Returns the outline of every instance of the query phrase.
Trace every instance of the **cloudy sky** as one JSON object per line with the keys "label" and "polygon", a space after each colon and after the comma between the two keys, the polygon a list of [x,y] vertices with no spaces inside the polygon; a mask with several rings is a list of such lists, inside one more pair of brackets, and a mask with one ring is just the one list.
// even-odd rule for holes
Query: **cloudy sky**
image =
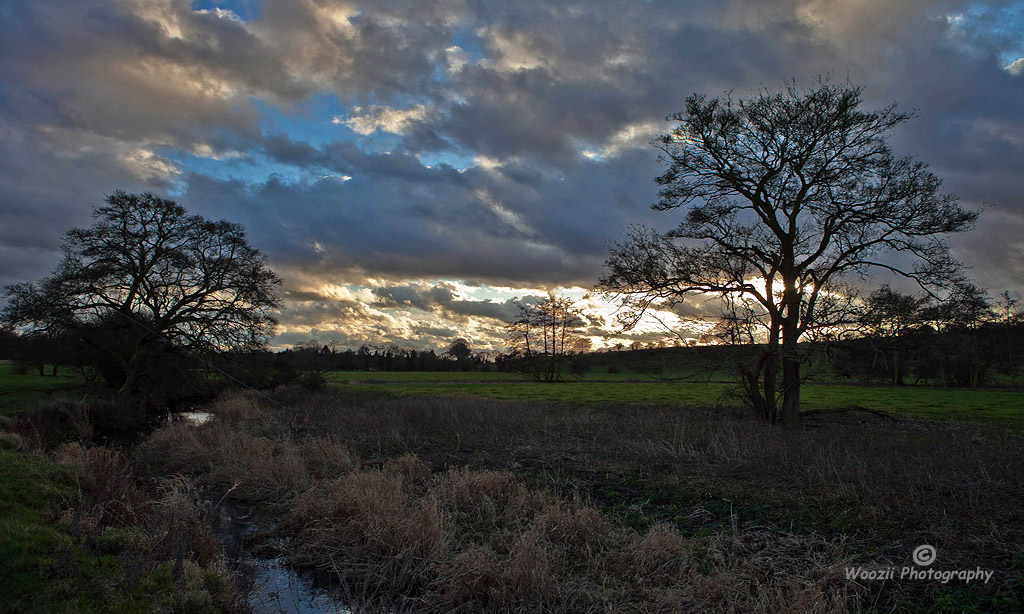
{"label": "cloudy sky", "polygon": [[[5,0],[0,6],[0,285],[36,279],[56,265],[62,232],[90,223],[90,213],[113,189],[150,190],[176,199],[193,212],[242,223],[284,280],[285,306],[277,347],[313,338],[348,345],[391,342],[410,347],[443,347],[458,335],[470,338],[476,348],[500,347],[500,321],[512,314],[511,298],[539,296],[548,288],[582,299],[600,276],[608,245],[637,220],[668,226],[674,214],[649,211],[661,167],[649,142],[689,94],[779,86],[792,77],[805,84],[822,73],[864,85],[868,107],[895,102],[921,116],[898,131],[893,146],[926,162],[967,205],[987,207],[975,232],[955,239],[956,253],[993,294],[1024,289],[1024,3],[905,0],[538,1],[482,0],[230,0]],[[595,329],[614,330],[608,307],[592,296]]]}

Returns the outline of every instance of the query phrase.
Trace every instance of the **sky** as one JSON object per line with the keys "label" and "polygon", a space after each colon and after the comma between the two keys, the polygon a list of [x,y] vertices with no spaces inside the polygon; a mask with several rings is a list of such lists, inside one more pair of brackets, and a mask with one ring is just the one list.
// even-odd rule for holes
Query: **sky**
{"label": "sky", "polygon": [[[57,265],[63,232],[91,224],[91,212],[113,190],[153,191],[207,217],[240,222],[283,280],[281,324],[274,348],[315,339],[344,346],[393,343],[408,348],[443,348],[458,336],[485,350],[502,348],[501,323],[515,315],[514,297],[532,301],[551,290],[582,301],[596,345],[672,338],[658,322],[625,333],[616,326],[613,304],[592,293],[610,246],[638,221],[666,229],[679,223],[678,214],[650,211],[662,167],[650,142],[690,95],[780,87],[790,79],[809,85],[821,74],[863,85],[866,108],[895,103],[920,115],[892,135],[895,150],[924,161],[967,206],[985,209],[975,230],[950,241],[977,283],[993,293],[1024,291],[1024,2],[849,0],[592,1],[428,0],[346,2],[323,0],[5,0],[0,6],[0,286],[41,278]],[[696,336],[670,314],[665,326]]]}

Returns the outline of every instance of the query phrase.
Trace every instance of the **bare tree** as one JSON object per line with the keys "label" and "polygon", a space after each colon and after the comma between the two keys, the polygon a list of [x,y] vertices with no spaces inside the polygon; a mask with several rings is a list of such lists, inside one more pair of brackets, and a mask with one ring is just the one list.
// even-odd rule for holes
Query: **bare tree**
{"label": "bare tree", "polygon": [[570,354],[588,346],[580,331],[586,322],[580,310],[575,307],[572,300],[550,294],[545,300],[536,305],[518,302],[519,316],[507,325],[508,345],[514,355],[531,375],[539,381],[553,382],[561,380],[563,365]]}
{"label": "bare tree", "polygon": [[[941,235],[970,229],[978,212],[961,209],[957,197],[941,194],[941,180],[912,158],[895,156],[886,140],[891,130],[913,116],[896,111],[895,105],[872,111],[861,110],[861,88],[822,80],[806,92],[791,84],[779,91],[761,90],[746,98],[709,98],[696,94],[687,99],[685,109],[667,118],[680,124],[655,141],[668,168],[658,179],[660,198],[653,208],[659,211],[685,210],[685,216],[678,228],[663,234],[644,227],[635,228],[626,242],[613,247],[600,288],[619,297],[637,315],[661,302],[680,302],[690,294],[737,295],[754,299],[767,315],[766,352],[750,375],[756,379],[751,401],[765,419],[799,426],[800,363],[797,341],[818,323],[818,307],[831,285],[844,276],[879,267],[911,278],[925,286],[950,283],[958,267]],[[883,257],[892,251],[915,263],[907,268]],[[780,407],[776,381],[780,370],[782,382]]]}
{"label": "bare tree", "polygon": [[1012,332],[1014,324],[1020,320],[1020,313],[1015,310],[1020,301],[1008,290],[1004,290],[999,296],[998,310],[1000,314],[1001,324],[1004,330],[1006,343],[1006,351],[1007,363],[1012,371],[1014,361],[1012,348],[1014,346],[1012,341],[1013,337]]}
{"label": "bare tree", "polygon": [[956,343],[956,355],[960,357],[961,371],[966,375],[959,384],[975,388],[982,385],[987,369],[991,366],[992,358],[982,351],[979,335],[980,328],[994,317],[992,302],[986,290],[966,281],[955,283],[945,300],[937,304],[933,313],[938,313],[934,323],[936,328],[945,332],[948,339]]}
{"label": "bare tree", "polygon": [[919,331],[924,324],[925,309],[930,300],[930,296],[913,296],[894,291],[888,286],[884,286],[871,293],[865,301],[863,313],[859,319],[859,331],[870,341],[876,357],[880,356],[892,373],[891,383],[895,386],[904,386],[905,355],[912,350],[910,335]]}
{"label": "bare tree", "polygon": [[110,351],[120,363],[120,393],[133,395],[145,387],[144,376],[160,378],[160,374],[147,372],[155,356],[172,349],[212,350],[262,348],[275,323],[274,315],[280,302],[274,291],[280,279],[269,269],[262,254],[248,245],[242,226],[224,221],[212,221],[190,214],[178,204],[149,193],[132,194],[116,190],[94,214],[96,221],[90,228],[69,230],[64,239],[64,257],[52,275],[38,282],[9,286],[2,316],[5,322],[29,331],[49,331],[73,322],[89,325],[103,324],[120,330],[125,341]]}

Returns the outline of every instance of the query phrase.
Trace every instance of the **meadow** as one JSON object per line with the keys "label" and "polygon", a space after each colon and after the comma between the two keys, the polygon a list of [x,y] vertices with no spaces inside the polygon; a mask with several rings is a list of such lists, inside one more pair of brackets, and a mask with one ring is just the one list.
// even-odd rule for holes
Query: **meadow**
{"label": "meadow", "polygon": [[10,415],[47,399],[69,396],[85,391],[86,381],[79,372],[69,369],[61,369],[56,376],[52,376],[52,366],[45,369],[45,375],[41,376],[34,370],[19,373],[12,361],[0,361],[0,415]]}
{"label": "meadow", "polygon": [[[646,374],[595,372],[549,385],[498,372],[328,372],[321,390],[287,386],[261,392],[229,391],[204,407],[214,418],[204,424],[174,421],[117,448],[104,447],[87,426],[71,424],[48,435],[39,430],[54,420],[88,421],[92,404],[82,400],[84,382],[71,376],[16,375],[7,368],[0,380],[21,415],[3,418],[0,527],[5,532],[3,606],[14,611],[248,612],[246,576],[213,529],[225,505],[257,520],[246,547],[296,568],[331,589],[338,602],[361,612],[822,612],[1019,612],[1024,601],[1024,448],[1020,391],[809,383],[802,397],[808,410],[860,406],[889,412],[896,421],[861,412],[810,415],[799,433],[752,420],[727,381],[679,381]],[[982,568],[994,572],[990,583],[854,580],[845,575],[848,568],[878,569],[911,565],[911,551],[920,544],[934,545],[940,554],[935,569]]]}
{"label": "meadow", "polygon": [[[671,373],[664,377],[630,373],[590,373],[578,378],[568,377],[563,381],[551,384],[534,381],[517,374],[496,372],[338,372],[326,373],[326,379],[340,391],[361,392],[378,392],[408,396],[457,396],[504,400],[546,401],[575,404],[640,403],[669,405],[738,407],[742,405],[735,383],[718,378],[714,381],[672,380],[685,374]],[[1017,389],[973,389],[914,386],[860,385],[811,382],[801,389],[801,400],[804,409],[833,409],[856,406],[887,412],[895,416],[958,421],[997,426],[1020,431],[1024,429],[1024,391]]]}

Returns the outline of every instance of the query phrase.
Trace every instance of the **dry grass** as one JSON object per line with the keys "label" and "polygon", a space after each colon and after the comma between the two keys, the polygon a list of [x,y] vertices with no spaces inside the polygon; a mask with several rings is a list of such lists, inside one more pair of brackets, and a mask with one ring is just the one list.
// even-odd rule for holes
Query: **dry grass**
{"label": "dry grass", "polygon": [[[154,582],[168,569],[171,575],[173,600],[180,604],[180,611],[199,612],[230,612],[244,610],[243,601],[235,589],[221,552],[221,542],[211,531],[212,507],[201,499],[195,486],[189,479],[179,476],[160,479],[154,497],[147,494],[134,474],[129,460],[117,451],[101,447],[88,447],[74,443],[62,446],[53,452],[53,459],[66,469],[75,483],[76,499],[68,502],[59,519],[70,526],[71,537],[96,557],[97,565],[117,568],[99,577],[112,586],[92,586],[89,591],[104,594],[113,590],[114,586],[135,588],[147,576]],[[76,561],[69,556],[60,567],[64,576],[76,577],[81,575]]]}
{"label": "dry grass", "polygon": [[744,494],[788,510],[796,505],[816,514],[823,508],[849,508],[871,522],[883,520],[899,532],[956,518],[957,522],[995,524],[1011,529],[1024,526],[1024,513],[1005,503],[1024,496],[1024,461],[1020,436],[956,424],[903,421],[898,427],[887,423],[820,420],[797,434],[726,413],[694,409],[644,407],[566,408],[543,404],[443,398],[334,397],[326,393],[281,396],[287,408],[271,415],[280,431],[303,435],[335,434],[367,458],[414,453],[438,466],[469,466],[479,469],[510,469],[555,479],[570,489],[576,484],[601,500],[601,480],[589,479],[594,473],[645,482],[678,482],[742,506]]}
{"label": "dry grass", "polygon": [[[293,532],[291,562],[331,574],[357,603],[377,605],[367,611],[480,612],[717,611],[786,612],[793,603],[819,612],[846,611],[848,590],[827,562],[807,560],[807,551],[836,554],[822,539],[789,537],[788,552],[766,553],[772,545],[745,538],[720,536],[710,541],[687,539],[667,525],[659,525],[643,536],[623,528],[580,499],[564,499],[551,492],[532,489],[509,473],[458,469],[436,473],[425,483],[419,471],[394,470],[422,466],[422,461],[407,456],[387,468],[359,471],[312,487],[293,501],[287,524]],[[741,590],[723,590],[721,586],[738,586]],[[785,578],[800,578],[799,586]]]}
{"label": "dry grass", "polygon": [[87,447],[77,443],[60,446],[53,454],[54,460],[65,468],[76,482],[80,500],[70,503],[71,510],[83,512],[87,523],[96,527],[129,527],[144,524],[148,519],[152,511],[150,498],[140,489],[128,459],[117,451],[102,447]]}
{"label": "dry grass", "polygon": [[150,522],[151,544],[154,556],[168,560],[186,559],[206,567],[217,562],[220,554],[220,541],[210,530],[213,512],[210,505],[202,502],[193,483],[185,477],[178,476],[164,479],[158,486],[159,494],[153,503]]}
{"label": "dry grass", "polygon": [[212,402],[204,406],[204,410],[211,413],[219,420],[229,422],[253,420],[260,418],[262,414],[259,403],[259,397],[252,392],[241,390],[229,390],[218,397]]}
{"label": "dry grass", "polygon": [[646,407],[575,408],[512,402],[336,396],[285,391],[278,396],[285,408],[254,410],[257,419],[238,418],[197,427],[175,425],[158,432],[138,450],[140,460],[154,472],[175,471],[193,475],[243,500],[279,503],[291,535],[290,560],[334,576],[366,611],[487,612],[834,612],[892,606],[902,599],[931,604],[945,586],[851,584],[842,573],[847,563],[874,566],[907,563],[911,548],[923,542],[938,546],[946,568],[982,566],[998,570],[993,584],[963,601],[964,607],[990,607],[993,592],[1007,586],[1012,575],[1005,561],[1024,555],[1024,465],[1020,437],[973,427],[906,421],[897,426],[844,419],[811,423],[803,433],[787,432],[722,412]]}
{"label": "dry grass", "polygon": [[182,422],[171,424],[157,431],[146,441],[135,448],[140,463],[153,475],[177,473],[201,477],[205,483],[216,486],[236,500],[253,502],[281,500],[307,489],[312,479],[341,475],[358,466],[358,458],[349,448],[332,437],[310,437],[297,442],[288,439],[278,440],[251,434],[229,422],[215,420],[198,426]]}
{"label": "dry grass", "polygon": [[20,434],[4,431],[0,431],[0,449],[9,450],[24,450],[28,448],[24,438]]}

